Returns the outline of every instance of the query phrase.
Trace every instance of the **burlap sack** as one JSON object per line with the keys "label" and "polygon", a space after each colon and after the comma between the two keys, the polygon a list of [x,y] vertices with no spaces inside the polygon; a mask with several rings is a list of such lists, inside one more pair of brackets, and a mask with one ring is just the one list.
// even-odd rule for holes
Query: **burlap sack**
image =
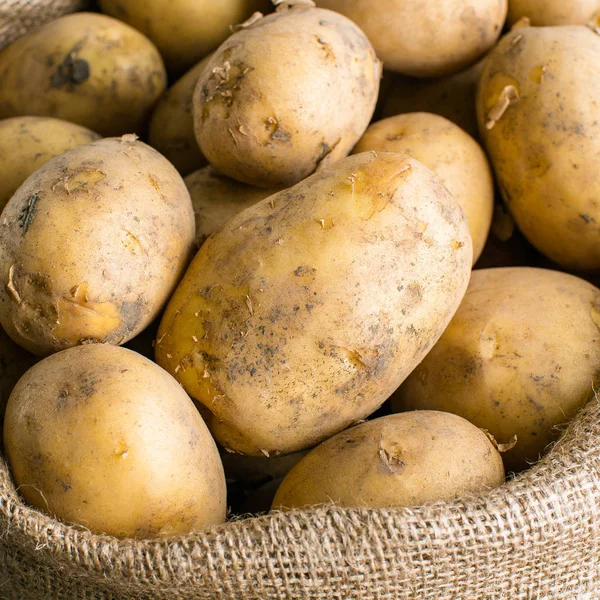
{"label": "burlap sack", "polygon": [[3,463],[0,467],[0,597],[12,600],[197,600],[449,600],[472,599],[520,600],[531,599],[581,600],[600,598],[600,403],[594,400],[569,428],[561,441],[537,467],[486,497],[413,509],[383,510],[346,510],[330,508],[273,515],[230,523],[203,534],[166,541],[117,541],[64,525],[25,506],[15,492]]}
{"label": "burlap sack", "polygon": [[0,0],[0,49],[7,45],[30,30],[56,18],[85,8],[88,0]]}

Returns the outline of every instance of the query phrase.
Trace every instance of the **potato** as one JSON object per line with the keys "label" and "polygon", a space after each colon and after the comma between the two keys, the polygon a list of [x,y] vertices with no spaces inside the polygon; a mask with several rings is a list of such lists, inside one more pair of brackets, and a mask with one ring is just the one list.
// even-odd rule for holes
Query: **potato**
{"label": "potato", "polygon": [[153,106],[166,87],[166,73],[161,57],[152,43],[133,28],[107,16],[88,13],[78,13],[59,18],[28,33],[0,52],[0,118],[24,115],[50,116],[80,124],[106,136],[143,132],[144,126]]}
{"label": "potato", "polygon": [[600,104],[598,100],[600,73],[600,36],[588,28],[580,26],[545,28],[518,28],[507,34],[489,56],[479,85],[477,107],[480,129],[491,159],[503,197],[519,228],[531,243],[552,260],[566,268],[582,270],[600,269],[599,229],[600,225],[600,180],[597,176],[597,167],[600,156]]}
{"label": "potato", "polygon": [[158,331],[157,362],[175,376],[200,406],[214,436],[225,448],[246,454],[286,454],[306,449],[366,417],[382,404],[434,344],[454,313],[467,286],[472,258],[471,240],[461,208],[427,168],[407,156],[389,153],[367,153],[350,157],[238,214],[203,244],[168,305]]}
{"label": "potato", "polygon": [[225,520],[226,494],[224,474],[216,446],[196,408],[177,382],[155,364],[132,351],[104,344],[91,344],[63,351],[43,360],[27,372],[14,389],[8,404],[4,429],[6,455],[19,491],[27,502],[65,522],[83,525],[95,533],[134,538],[164,536],[197,531]]}
{"label": "potato", "polygon": [[184,176],[206,165],[206,159],[202,154],[195,137],[192,109],[192,100],[195,87],[200,74],[208,62],[208,58],[201,61],[169,88],[157,104],[151,116],[149,125],[148,138],[149,144],[163,154],[178,170]]}
{"label": "potato", "polygon": [[600,0],[576,0],[568,2],[561,0],[509,0],[508,7],[508,22],[512,25],[524,17],[527,17],[532,25],[539,26],[583,25],[587,23],[596,10],[600,10]]}
{"label": "potato", "polygon": [[209,162],[225,175],[249,184],[267,188],[291,186],[327,165],[346,157],[368,126],[375,108],[381,71],[380,64],[366,36],[355,24],[339,14],[305,6],[285,7],[284,10],[261,19],[252,25],[233,34],[216,52],[201,75],[194,93],[193,108],[196,139]]}
{"label": "potato", "polygon": [[134,337],[156,318],[182,275],[190,257],[195,233],[194,215],[187,189],[177,171],[160,154],[131,136],[101,140],[66,152],[51,160],[29,177],[8,203],[2,214],[0,242],[0,276],[5,285],[0,286],[0,322],[12,339],[35,354],[44,355],[89,341],[100,341],[118,345]]}
{"label": "potato", "polygon": [[569,421],[591,397],[600,374],[600,290],[579,278],[561,272],[525,267],[477,270],[473,272],[469,289],[457,313],[439,341],[393,397],[392,407],[396,410],[428,409],[452,412],[491,432],[499,443],[508,444],[517,436],[517,445],[503,455],[508,469],[518,471],[537,460],[548,444],[560,434],[558,426]]}
{"label": "potato", "polygon": [[0,120],[0,212],[20,185],[36,170],[52,158],[72,148],[92,142],[99,139],[99,135],[88,129],[62,120],[44,117],[30,117],[26,116]]}
{"label": "potato", "polygon": [[479,258],[487,239],[492,219],[494,202],[494,183],[490,167],[485,153],[475,140],[453,123],[438,115],[427,113],[410,113],[393,117],[372,124],[358,143],[353,152],[359,153],[371,150],[406,153],[432,170],[460,205],[467,219],[473,243],[473,263]]}
{"label": "potato", "polygon": [[507,0],[430,0],[423,2],[416,0],[380,0],[374,4],[371,0],[316,0],[317,6],[338,11],[356,22],[365,32],[373,44],[386,69],[416,77],[438,77],[458,72],[472,65],[494,46],[500,35],[507,13]]}
{"label": "potato", "polygon": [[212,167],[206,167],[195,172],[184,179],[191,197],[196,221],[196,246],[199,247],[203,244],[207,237],[217,230],[229,220],[243,210],[255,204],[259,201],[279,191],[278,189],[267,189],[250,186],[231,179],[222,175]]}
{"label": "potato", "polygon": [[139,30],[155,43],[169,68],[180,72],[189,68],[216,48],[230,36],[232,27],[241,23],[247,19],[256,11],[268,12],[273,7],[268,0],[147,0],[143,2],[136,0],[99,0],[102,11],[125,22]]}
{"label": "potato", "polygon": [[429,411],[417,411],[375,419],[342,432],[318,446],[296,465],[284,479],[273,500],[273,509],[289,509],[331,503],[350,508],[383,508],[421,505],[440,500],[449,500],[481,493],[504,484],[504,470],[501,456],[485,433],[464,419],[448,413]]}

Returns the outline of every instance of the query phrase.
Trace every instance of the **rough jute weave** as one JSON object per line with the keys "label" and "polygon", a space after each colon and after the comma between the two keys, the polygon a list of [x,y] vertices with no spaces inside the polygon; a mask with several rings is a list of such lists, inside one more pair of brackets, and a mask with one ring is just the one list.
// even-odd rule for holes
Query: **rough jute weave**
{"label": "rough jute weave", "polygon": [[88,0],[0,0],[0,49],[7,45],[29,31],[47,22],[69,13],[85,8]]}
{"label": "rough jute weave", "polygon": [[600,403],[593,400],[572,424],[550,454],[534,468],[485,497],[412,509],[378,510],[346,510],[331,508],[277,514],[229,523],[202,534],[162,541],[121,541],[69,527],[25,506],[16,494],[3,461],[0,465],[0,597],[12,600],[382,600],[536,599],[583,600],[600,598]]}

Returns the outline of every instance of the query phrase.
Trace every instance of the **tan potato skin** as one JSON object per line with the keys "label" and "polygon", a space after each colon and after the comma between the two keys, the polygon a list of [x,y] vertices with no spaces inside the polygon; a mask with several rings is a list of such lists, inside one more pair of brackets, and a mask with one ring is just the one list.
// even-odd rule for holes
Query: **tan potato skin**
{"label": "tan potato skin", "polygon": [[174,375],[202,408],[214,436],[226,448],[246,454],[286,454],[309,448],[375,411],[422,358],[446,326],[459,303],[468,281],[472,257],[469,229],[460,208],[428,169],[405,155],[368,153],[344,159],[292,188],[264,200],[236,216],[204,243],[169,303],[158,331],[157,362]]}
{"label": "tan potato skin", "polygon": [[194,96],[194,122],[196,138],[204,155],[222,173],[245,183],[266,188],[291,186],[327,165],[346,157],[368,126],[374,111],[378,95],[381,67],[370,43],[362,31],[353,23],[338,13],[300,6],[265,17],[249,28],[236,32],[218,49],[199,79]]}
{"label": "tan potato skin", "polygon": [[571,1],[557,0],[509,0],[508,7],[508,22],[512,25],[524,17],[529,18],[532,26],[554,26],[586,24],[594,13],[600,9],[600,0],[575,0]]}
{"label": "tan potato skin", "polygon": [[192,200],[196,222],[196,245],[198,249],[210,235],[219,229],[229,220],[243,210],[281,190],[258,188],[230,179],[209,166],[192,173],[184,179]]}
{"label": "tan potato skin", "polygon": [[4,209],[0,223],[0,322],[12,339],[35,354],[45,355],[88,341],[97,341],[120,344],[134,337],[156,318],[179,280],[189,260],[195,233],[193,210],[187,189],[177,171],[158,153],[132,136],[101,140],[69,151],[51,160],[26,180]]}
{"label": "tan potato skin", "polygon": [[375,3],[371,0],[316,0],[317,6],[338,11],[351,19],[363,29],[373,44],[377,54],[384,64],[385,69],[416,77],[438,77],[458,72],[472,65],[494,45],[500,36],[507,12],[507,0],[416,0],[379,0]]}
{"label": "tan potato skin", "polygon": [[355,154],[371,150],[380,151],[405,153],[417,160],[433,171],[440,181],[448,189],[465,213],[473,242],[473,264],[479,258],[488,236],[493,215],[494,201],[494,183],[489,162],[483,150],[473,138],[450,121],[438,115],[427,113],[409,113],[378,121],[370,126],[353,151]]}
{"label": "tan potato skin", "polygon": [[166,87],[166,73],[162,59],[154,45],[136,30],[115,19],[100,14],[78,13],[59,18],[25,35],[0,52],[0,118],[26,115],[49,116],[73,122],[89,128],[105,136],[133,133],[141,134],[153,106]]}
{"label": "tan potato skin", "polygon": [[507,469],[519,471],[537,460],[547,445],[561,433],[558,426],[569,421],[590,398],[600,376],[600,290],[578,278],[561,272],[523,267],[479,270],[473,272],[468,291],[457,313],[439,341],[392,398],[392,407],[396,410],[428,409],[452,412],[491,432],[499,443],[508,443],[517,435],[517,446],[503,455]]}
{"label": "tan potato skin", "polygon": [[[519,228],[532,244],[552,260],[566,268],[581,270],[600,269],[600,206],[597,201],[600,196],[600,180],[597,175],[597,165],[600,158],[600,104],[598,98],[600,71],[600,36],[586,27],[571,26],[556,28],[519,28],[509,33],[489,55],[479,86],[477,105],[478,121],[503,197]],[[503,90],[516,90],[520,98],[503,112],[495,112],[502,104]]]}
{"label": "tan potato skin", "polygon": [[52,158],[72,148],[89,143],[99,139],[99,135],[88,129],[62,120],[44,117],[34,117],[26,116],[0,120],[0,212],[20,185],[35,171]]}
{"label": "tan potato skin", "polygon": [[210,58],[206,58],[198,63],[168,89],[157,104],[150,119],[148,134],[148,142],[171,162],[184,177],[193,171],[205,166],[207,162],[200,149],[196,140],[194,129],[192,102],[195,86],[201,73]]}
{"label": "tan potato skin", "polygon": [[185,534],[224,522],[226,510],[225,480],[217,448],[196,408],[175,380],[155,364],[132,351],[103,344],[91,344],[70,349],[42,360],[19,381],[9,400],[4,428],[6,454],[17,488],[27,502],[65,522],[83,525],[95,533],[137,538]]}
{"label": "tan potato skin", "polygon": [[420,505],[441,500],[449,501],[462,497],[482,493],[503,484],[505,479],[502,458],[485,433],[464,419],[448,413],[429,411],[417,411],[383,417],[354,427],[335,436],[308,453],[285,477],[273,500],[273,509],[290,509],[331,503],[350,508],[385,508]]}
{"label": "tan potato skin", "polygon": [[267,12],[273,8],[269,0],[143,0],[99,0],[102,11],[129,24],[139,30],[155,43],[165,61],[168,68],[178,72],[184,71],[206,56],[215,49],[231,35],[231,28],[245,21],[256,11]]}

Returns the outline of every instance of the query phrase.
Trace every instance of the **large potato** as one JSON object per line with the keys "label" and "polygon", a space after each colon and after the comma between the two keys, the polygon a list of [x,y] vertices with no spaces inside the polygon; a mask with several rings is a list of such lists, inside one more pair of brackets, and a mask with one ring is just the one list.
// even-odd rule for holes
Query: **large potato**
{"label": "large potato", "polygon": [[141,2],[137,0],[100,0],[100,7],[104,12],[125,22],[139,30],[155,43],[169,68],[179,72],[189,68],[216,48],[231,34],[231,27],[239,24],[247,19],[256,11],[267,11],[273,8],[269,0],[148,0]]}
{"label": "large potato", "polygon": [[508,22],[512,24],[527,16],[533,26],[553,26],[585,24],[589,21],[594,12],[600,10],[600,0],[573,0],[569,1],[561,0],[508,0]]}
{"label": "large potato", "polygon": [[21,184],[35,171],[52,158],[72,148],[92,142],[98,139],[99,135],[88,129],[66,121],[45,117],[36,117],[26,116],[0,120],[0,212]]}
{"label": "large potato", "polygon": [[427,409],[448,411],[460,415],[480,427],[489,430],[499,443],[508,444],[517,436],[517,445],[504,455],[507,468],[520,470],[537,460],[547,445],[560,434],[559,425],[567,423],[591,397],[600,376],[600,290],[579,278],[560,272],[525,267],[481,270],[474,271],[468,291],[457,313],[439,341],[392,398],[395,410]]}
{"label": "large potato", "polygon": [[210,235],[241,211],[255,204],[259,201],[279,191],[278,189],[267,189],[250,186],[222,175],[212,167],[206,167],[191,174],[184,180],[190,194],[195,215],[196,223],[196,244],[199,248]]}
{"label": "large potato", "polygon": [[472,65],[492,47],[499,38],[507,13],[507,0],[405,0],[315,0],[318,6],[338,11],[351,19],[365,31],[386,69],[416,77],[437,77],[458,72]]}
{"label": "large potato", "polygon": [[78,13],[57,19],[25,35],[0,52],[0,118],[24,115],[50,116],[80,124],[106,136],[130,133],[142,133],[150,111],[166,87],[166,73],[161,57],[152,43],[136,30],[115,19],[100,14]]}
{"label": "large potato", "polygon": [[353,22],[334,12],[297,5],[258,20],[253,25],[235,33],[217,50],[201,75],[194,94],[194,121],[196,137],[203,153],[211,164],[224,174],[248,184],[269,188],[290,186],[310,175],[318,169],[347,156],[369,124],[376,104],[381,70],[380,64],[366,36]]}
{"label": "large potato", "polygon": [[440,500],[450,500],[483,492],[502,485],[505,479],[502,458],[485,433],[464,419],[448,413],[429,411],[417,411],[384,417],[356,426],[331,438],[307,454],[285,477],[273,500],[273,509],[287,509],[332,503],[348,508],[357,507],[382,508],[419,505]]}
{"label": "large potato", "polygon": [[19,491],[28,503],[68,523],[81,524],[96,533],[104,533],[120,537],[150,537],[192,532],[225,521],[226,505],[225,479],[217,448],[193,403],[173,378],[153,363],[132,351],[103,344],[91,344],[63,351],[43,360],[27,372],[14,389],[7,407],[4,434],[6,455]]}
{"label": "large potato", "polygon": [[467,286],[472,258],[471,238],[461,209],[429,170],[409,157],[388,153],[367,153],[350,157],[238,214],[204,243],[168,305],[158,332],[157,361],[177,378],[202,408],[212,433],[224,447],[243,453],[276,455],[306,449],[362,419],[377,409],[418,363],[441,334],[456,309]]}
{"label": "large potato", "polygon": [[579,26],[545,28],[518,28],[509,33],[489,55],[479,86],[477,107],[480,129],[494,167],[502,194],[519,228],[532,244],[551,259],[569,269],[600,269],[600,178],[596,175],[600,157],[600,36],[587,27]]}
{"label": "large potato", "polygon": [[488,160],[483,150],[475,140],[453,123],[438,115],[420,112],[394,116],[375,123],[370,126],[353,151],[355,154],[371,150],[380,151],[406,153],[433,171],[440,181],[450,192],[463,210],[468,221],[473,243],[473,263],[480,257],[488,235],[492,219],[494,203],[494,183]]}
{"label": "large potato", "polygon": [[194,216],[189,195],[179,174],[160,154],[131,136],[101,140],[68,151],[51,160],[29,177],[8,203],[2,214],[0,242],[0,276],[4,284],[0,288],[0,322],[12,338],[31,352],[43,355],[94,340],[120,345],[135,336],[156,318],[182,275],[190,256],[195,234]]}

